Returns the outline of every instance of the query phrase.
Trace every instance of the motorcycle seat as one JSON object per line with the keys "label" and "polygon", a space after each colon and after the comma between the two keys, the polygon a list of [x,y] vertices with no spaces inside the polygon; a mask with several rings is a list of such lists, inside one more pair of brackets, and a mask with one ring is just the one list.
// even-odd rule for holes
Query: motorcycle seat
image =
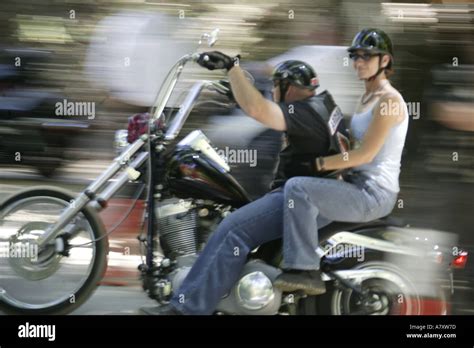
{"label": "motorcycle seat", "polygon": [[[388,226],[405,227],[408,225],[402,219],[393,217],[389,215],[378,219],[367,222],[343,222],[335,221],[320,229],[318,235],[320,242],[327,240],[332,235],[338,232],[355,232],[360,229],[361,230],[368,228]],[[263,260],[267,260],[270,264],[279,263],[281,254],[275,259],[275,250],[279,250],[282,251],[282,245],[283,241],[281,238],[267,242],[261,245],[256,252],[252,252],[253,257],[259,258]]]}
{"label": "motorcycle seat", "polygon": [[324,227],[319,229],[318,233],[320,241],[327,240],[333,233],[345,231],[350,232],[363,228],[368,228],[384,226],[404,227],[408,225],[403,219],[394,217],[389,215],[384,217],[374,220],[367,222],[343,222],[335,221]]}

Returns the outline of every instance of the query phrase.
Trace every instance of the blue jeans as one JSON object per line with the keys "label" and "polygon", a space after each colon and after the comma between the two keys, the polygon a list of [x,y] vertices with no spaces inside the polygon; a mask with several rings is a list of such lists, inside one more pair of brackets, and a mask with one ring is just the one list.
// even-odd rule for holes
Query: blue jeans
{"label": "blue jeans", "polygon": [[281,238],[283,231],[283,193],[280,189],[269,193],[259,199],[248,204],[232,213],[222,221],[211,237],[189,272],[179,289],[175,291],[171,300],[171,305],[183,313],[195,315],[199,314],[206,315],[212,314],[221,298],[228,293],[236,282],[246,262],[249,252],[258,246],[272,240]]}
{"label": "blue jeans", "polygon": [[[199,315],[211,315],[222,297],[229,292],[239,278],[250,251],[262,244],[283,237],[284,243],[284,261],[290,268],[311,269],[319,269],[319,259],[315,251],[318,244],[317,229],[329,224],[332,220],[347,221],[363,221],[381,216],[374,210],[374,214],[367,214],[366,209],[358,210],[357,198],[376,204],[372,196],[363,193],[356,185],[330,179],[306,178],[296,178],[288,180],[284,190],[275,190],[237,210],[223,220],[211,237],[180,287],[175,291],[171,300],[171,305],[184,314]],[[336,191],[331,197],[330,207],[353,204],[357,208],[349,209],[351,215],[333,212],[327,217],[319,213],[319,209],[313,207],[313,202],[317,202],[317,195],[313,201],[305,198],[306,193],[301,193],[295,188],[300,179],[303,185],[311,185],[311,192],[315,192],[314,185],[319,180],[327,180],[331,182],[323,185],[327,189],[332,188]],[[303,209],[288,210],[284,203],[289,199],[296,199],[296,204]],[[328,203],[326,196],[322,204]],[[352,196],[355,200],[345,201]],[[292,228],[301,228],[301,231],[296,231]],[[387,204],[385,210],[389,213]]]}
{"label": "blue jeans", "polygon": [[318,223],[318,217],[322,216],[327,219],[334,221],[353,222],[367,222],[388,215],[396,204],[397,193],[382,188],[373,180],[359,174],[355,174],[347,178],[350,182],[340,180],[311,177],[295,177],[288,180],[285,185],[284,190],[285,201],[283,242],[284,267],[292,269],[311,270],[319,269],[320,261],[319,257],[315,251],[319,244],[317,229],[321,227]]}

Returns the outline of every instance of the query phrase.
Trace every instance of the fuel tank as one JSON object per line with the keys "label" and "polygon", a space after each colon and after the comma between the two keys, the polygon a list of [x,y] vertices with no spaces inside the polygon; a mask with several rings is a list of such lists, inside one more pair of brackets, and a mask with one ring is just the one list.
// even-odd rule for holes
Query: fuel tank
{"label": "fuel tank", "polygon": [[209,140],[201,131],[193,131],[179,143],[173,152],[167,165],[166,174],[166,179],[167,185],[172,193],[178,197],[187,198],[208,199],[220,203],[227,204],[237,207],[243,206],[251,201],[243,188],[230,173],[230,169],[227,164],[217,153],[212,146]]}

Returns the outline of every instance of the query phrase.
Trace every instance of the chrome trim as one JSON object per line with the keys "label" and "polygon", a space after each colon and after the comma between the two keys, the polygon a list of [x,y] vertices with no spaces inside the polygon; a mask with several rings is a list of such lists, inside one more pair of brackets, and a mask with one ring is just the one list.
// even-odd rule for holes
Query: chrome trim
{"label": "chrome trim", "polygon": [[193,149],[202,153],[208,157],[221,167],[225,172],[230,172],[230,167],[226,162],[217,152],[213,147],[210,141],[201,130],[195,130],[189,134],[178,143],[179,146],[189,146]]}
{"label": "chrome trim", "polygon": [[339,276],[344,279],[349,279],[353,280],[357,284],[361,284],[364,280],[374,278],[384,279],[392,282],[402,287],[407,288],[406,281],[392,272],[384,271],[386,270],[368,269],[366,270],[363,269],[359,270],[344,270],[334,271],[333,273]]}
{"label": "chrome trim", "polygon": [[67,225],[77,213],[81,211],[91,200],[85,192],[97,193],[101,187],[121,169],[126,166],[130,158],[146,144],[148,139],[148,135],[143,135],[127,148],[120,156],[116,157],[111,165],[93,182],[82,192],[81,192],[77,198],[73,200],[63,212],[56,223],[48,227],[42,236],[37,239],[37,243],[40,248],[55,238],[59,231]]}
{"label": "chrome trim", "polygon": [[120,129],[122,130],[117,130],[114,134],[114,147],[117,155],[120,155],[128,146],[129,145],[127,140],[128,134],[128,130],[124,129]]}
{"label": "chrome trim", "polygon": [[[102,210],[102,207],[96,201],[100,199],[107,201],[121,188],[130,180],[128,173],[125,171],[118,175],[116,180],[109,185],[100,193],[95,200],[89,203],[92,207],[98,211]],[[142,152],[130,163],[129,168],[137,168],[141,166],[148,158],[148,152]]]}
{"label": "chrome trim", "polygon": [[401,245],[398,245],[391,242],[373,238],[358,234],[349,232],[338,232],[330,237],[326,242],[328,243],[324,246],[319,246],[316,251],[320,258],[326,255],[339,244],[350,244],[364,247],[368,249],[377,250],[391,253],[418,256],[424,255],[423,251]]}
{"label": "chrome trim", "polygon": [[211,84],[207,81],[197,81],[192,87],[190,91],[187,95],[183,103],[175,117],[173,122],[170,126],[165,136],[165,140],[168,141],[174,140],[179,133],[187,119],[200,94],[202,90]]}
{"label": "chrome trim", "polygon": [[199,81],[194,84],[180,108],[168,130],[165,136],[165,141],[171,141],[175,139],[181,130],[188,117],[196,103],[203,89],[215,90],[217,92],[225,94],[229,92],[229,89],[223,85],[217,82],[213,81],[209,81],[203,80],[204,81]]}
{"label": "chrome trim", "polygon": [[[247,274],[240,279],[236,288],[236,293],[239,303],[245,308],[249,310],[258,310],[263,308],[269,304],[275,297],[272,282],[266,274],[260,271],[256,271]],[[259,291],[258,295],[255,299],[255,291]],[[250,295],[250,297],[245,298],[243,297]],[[247,294],[242,294],[247,291]]]}
{"label": "chrome trim", "polygon": [[220,83],[216,81],[212,81],[209,83],[211,88],[209,89],[213,89],[219,93],[224,94],[228,94],[230,91],[230,89]]}
{"label": "chrome trim", "polygon": [[188,211],[193,208],[193,204],[192,200],[181,200],[177,201],[167,203],[164,203],[167,201],[163,201],[161,205],[157,207],[156,206],[155,213],[157,217],[157,218],[161,218],[178,214],[184,213]]}
{"label": "chrome trim", "polygon": [[[198,52],[193,54],[188,54],[179,59],[171,69],[168,73],[161,87],[157,97],[153,105],[152,112],[151,111],[152,116],[150,119],[150,124],[151,124],[161,117],[163,111],[169,99],[183,69],[185,64],[190,61],[197,61],[200,55]],[[153,112],[153,108],[155,109]]]}

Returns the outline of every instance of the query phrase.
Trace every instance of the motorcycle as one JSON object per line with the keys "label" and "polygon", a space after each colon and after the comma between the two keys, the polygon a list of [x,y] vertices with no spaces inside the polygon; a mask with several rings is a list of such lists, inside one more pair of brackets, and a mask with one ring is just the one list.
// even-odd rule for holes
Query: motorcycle
{"label": "motorcycle", "polygon": [[[106,208],[109,200],[116,192],[130,181],[140,183],[131,208],[144,192],[146,205],[143,221],[143,233],[138,237],[144,249],[145,259],[139,268],[144,289],[151,298],[162,304],[168,303],[174,290],[178,289],[214,229],[228,214],[251,201],[246,192],[230,173],[230,168],[201,130],[194,130],[179,141],[178,136],[202,90],[209,90],[231,97],[228,81],[196,81],[178,110],[165,108],[185,64],[199,60],[199,52],[182,56],[171,69],[150,112],[147,127],[139,127],[137,138],[129,145],[125,139],[129,133],[120,131],[117,144],[125,147],[104,172],[77,196],[59,188],[44,186],[29,188],[10,197],[0,204],[0,245],[9,246],[10,257],[0,259],[0,308],[9,313],[38,314],[66,314],[77,308],[89,298],[103,276],[107,265],[108,235],[97,213]],[[319,230],[320,245],[317,251],[321,258],[321,270],[329,291],[320,296],[308,296],[301,292],[283,293],[271,284],[281,272],[282,249],[281,240],[269,242],[252,251],[238,281],[217,307],[216,313],[255,315],[296,314],[426,314],[428,304],[436,303],[436,308],[428,309],[437,314],[446,314],[448,309],[449,286],[453,257],[450,241],[439,242],[439,233],[412,228],[394,218],[387,217],[364,223],[348,223],[334,222]],[[210,47],[217,40],[217,31],[205,35]]]}

